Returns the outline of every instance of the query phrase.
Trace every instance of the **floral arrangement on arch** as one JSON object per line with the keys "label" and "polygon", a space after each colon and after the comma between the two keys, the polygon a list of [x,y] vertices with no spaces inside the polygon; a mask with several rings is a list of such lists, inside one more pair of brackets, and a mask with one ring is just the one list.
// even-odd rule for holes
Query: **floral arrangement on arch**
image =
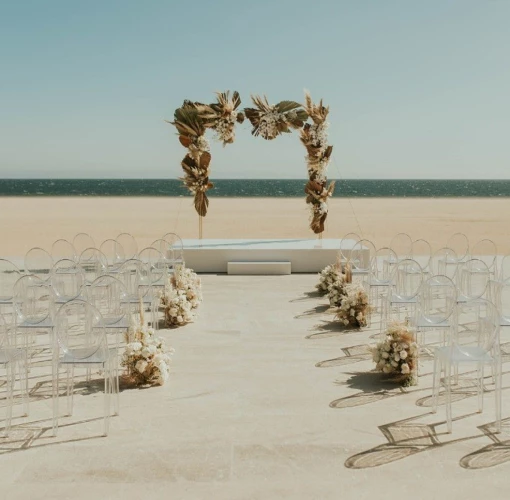
{"label": "floral arrangement on arch", "polygon": [[166,121],[176,127],[181,145],[189,150],[181,163],[185,176],[181,179],[188,189],[194,196],[194,205],[199,216],[204,217],[207,213],[209,202],[206,192],[215,186],[209,181],[211,156],[209,143],[205,136],[206,129],[212,129],[216,134],[216,138],[225,145],[233,143],[235,139],[235,124],[244,122],[244,113],[236,111],[241,103],[240,95],[236,90],[230,97],[230,91],[216,93],[217,102],[208,105],[202,103],[185,100],[182,106],[174,111],[174,122]]}
{"label": "floral arrangement on arch", "polygon": [[344,288],[345,292],[343,296],[337,312],[336,317],[344,326],[361,327],[367,326],[371,308],[370,308],[368,296],[365,289],[361,283],[346,283]]}
{"label": "floral arrangement on arch", "polygon": [[405,386],[416,385],[416,374],[418,347],[414,339],[413,333],[406,323],[397,322],[393,322],[388,325],[385,339],[372,348],[373,361],[376,363],[376,370],[392,376],[395,380]]}
{"label": "floral arrangement on arch", "polygon": [[[243,123],[245,116],[252,124],[252,135],[260,136],[266,140],[272,140],[284,133],[291,133],[293,129],[300,129],[300,138],[307,151],[306,159],[309,179],[305,187],[306,203],[310,205],[310,227],[315,234],[323,234],[328,211],[328,199],[333,195],[335,182],[327,183],[327,171],[333,148],[328,142],[328,121],[329,107],[323,106],[322,99],[318,105],[314,104],[309,93],[305,91],[305,105],[293,101],[285,100],[275,104],[270,104],[266,96],[251,96],[254,107],[245,108],[242,112],[238,111],[241,101],[239,93],[235,91],[230,96],[230,91],[216,93],[217,103],[207,104],[185,100],[182,106],[174,111],[174,122],[168,122],[176,127],[180,143],[189,150],[181,163],[184,172],[183,183],[194,196],[194,206],[200,217],[206,217],[209,201],[206,192],[215,186],[209,181],[211,156],[209,143],[205,136],[206,129],[214,130],[217,139],[225,145],[233,143],[235,139],[235,124]],[[306,123],[310,117],[313,123]]]}
{"label": "floral arrangement on arch", "polygon": [[133,321],[126,335],[126,345],[123,352],[121,360],[121,366],[127,368],[127,376],[135,385],[164,385],[169,377],[169,367],[171,360],[170,356],[175,351],[171,348],[166,348],[165,344],[163,339],[155,335],[154,330],[143,325],[143,314],[141,320],[142,324],[136,325]]}
{"label": "floral arrangement on arch", "polygon": [[201,280],[193,270],[182,265],[176,267],[173,274],[169,279],[164,292],[161,297],[161,302],[164,308],[165,324],[170,327],[180,326],[193,321],[196,317],[196,310],[202,301]]}
{"label": "floral arrangement on arch", "polygon": [[305,187],[306,203],[310,205],[310,227],[314,233],[319,234],[323,232],[328,212],[328,199],[333,195],[335,182],[327,183],[327,171],[334,146],[328,145],[328,137],[327,130],[329,125],[327,118],[330,108],[323,106],[322,99],[318,105],[314,104],[309,93],[305,92],[305,109],[313,123],[306,123],[301,130],[301,140],[307,151],[306,157],[309,180]]}

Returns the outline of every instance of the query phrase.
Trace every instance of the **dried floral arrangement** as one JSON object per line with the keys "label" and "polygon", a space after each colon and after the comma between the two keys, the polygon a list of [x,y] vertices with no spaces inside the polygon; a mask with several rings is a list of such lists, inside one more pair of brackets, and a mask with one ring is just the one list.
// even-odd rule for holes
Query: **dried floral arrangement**
{"label": "dried floral arrangement", "polygon": [[406,323],[397,322],[393,322],[388,325],[385,340],[377,344],[372,350],[373,360],[376,364],[376,370],[392,376],[395,380],[405,386],[415,385],[417,381],[416,375],[418,348],[412,331]]}
{"label": "dried floral arrangement", "polygon": [[174,122],[168,122],[176,127],[180,143],[189,150],[181,163],[184,173],[182,180],[187,188],[194,196],[194,205],[199,216],[204,217],[207,213],[209,202],[206,192],[214,186],[209,180],[211,155],[209,143],[205,136],[206,130],[210,128],[215,131],[217,139],[222,142],[224,146],[234,142],[235,136],[235,124],[244,122],[244,113],[236,111],[241,103],[240,94],[234,90],[232,97],[228,91],[216,93],[217,102],[209,105],[185,100],[182,106],[174,111]]}
{"label": "dried floral arrangement", "polygon": [[[282,101],[276,104],[270,104],[265,96],[251,96],[254,107],[245,108],[244,113],[237,111],[241,103],[239,93],[234,91],[231,97],[229,91],[217,94],[217,103],[207,104],[185,100],[182,106],[174,112],[174,122],[169,122],[177,128],[180,143],[189,150],[181,164],[185,174],[182,179],[185,185],[194,196],[195,209],[201,218],[206,216],[209,202],[206,192],[215,186],[209,181],[211,156],[209,143],[205,136],[206,129],[212,129],[216,134],[216,138],[225,145],[235,142],[235,123],[242,123],[246,117],[252,125],[252,135],[272,140],[284,133],[291,133],[293,129],[300,129],[300,138],[307,151],[306,161],[309,179],[305,187],[306,202],[310,207],[310,227],[315,234],[322,235],[328,212],[328,199],[334,192],[335,182],[327,183],[327,171],[333,148],[328,142],[327,134],[329,107],[323,106],[322,99],[318,105],[314,104],[309,93],[305,92],[305,105],[292,101]],[[312,123],[306,123],[310,116]]]}
{"label": "dried floral arrangement", "polygon": [[299,103],[292,101],[282,101],[274,105],[269,104],[266,96],[251,96],[255,108],[245,108],[244,113],[253,126],[252,135],[261,137],[267,140],[271,140],[284,133],[291,133],[292,129],[299,129],[303,127],[308,117],[307,113]]}
{"label": "dried floral arrangement", "polygon": [[361,283],[347,283],[344,288],[345,293],[342,298],[336,317],[344,326],[363,327],[367,326],[370,312],[370,307],[367,292]]}
{"label": "dried floral arrangement", "polygon": [[[328,296],[329,302],[331,307],[340,307],[345,296],[346,296],[347,292],[346,286],[352,282],[352,272],[351,268],[350,263],[347,263],[343,269],[337,280],[332,283],[328,288]],[[341,266],[340,261],[338,261],[336,265]]]}
{"label": "dried floral arrangement", "polygon": [[327,295],[331,286],[335,284],[338,281],[344,281],[345,277],[342,272],[342,268],[340,263],[339,261],[335,262],[337,263],[326,266],[319,274],[319,282],[314,286],[318,291],[320,295]]}
{"label": "dried floral arrangement", "polygon": [[170,356],[175,351],[171,348],[166,348],[164,341],[162,338],[156,336],[153,329],[149,328],[143,324],[143,315],[141,315],[141,322],[137,325],[132,319],[132,323],[126,335],[126,345],[121,358],[121,366],[127,368],[127,378],[137,385],[164,385],[169,376],[169,367],[171,360]]}
{"label": "dried floral arrangement", "polygon": [[196,316],[196,310],[202,301],[201,283],[200,279],[194,271],[181,265],[176,267],[174,273],[169,279],[164,292],[161,297],[161,302],[164,308],[165,322],[166,326],[173,327],[183,325],[194,320]]}
{"label": "dried floral arrangement", "polygon": [[327,119],[330,107],[323,106],[322,99],[318,105],[314,104],[309,93],[305,92],[305,110],[314,123],[306,123],[301,131],[301,140],[307,151],[306,157],[309,180],[305,188],[306,198],[306,203],[310,205],[310,227],[314,233],[319,234],[324,231],[324,226],[328,211],[327,200],[333,194],[335,185],[334,181],[327,184],[327,171],[333,148],[328,142],[327,130],[329,125]]}

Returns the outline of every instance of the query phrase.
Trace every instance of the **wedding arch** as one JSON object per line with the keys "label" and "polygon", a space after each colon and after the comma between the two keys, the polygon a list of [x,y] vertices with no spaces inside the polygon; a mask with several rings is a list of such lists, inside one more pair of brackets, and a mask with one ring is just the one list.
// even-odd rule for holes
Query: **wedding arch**
{"label": "wedding arch", "polygon": [[310,207],[310,229],[321,238],[328,212],[327,200],[333,194],[335,182],[327,182],[327,171],[333,148],[328,142],[327,132],[329,107],[323,106],[322,99],[318,104],[314,104],[309,93],[305,92],[305,105],[292,101],[282,101],[274,105],[270,104],[265,96],[251,96],[254,107],[239,110],[241,100],[238,91],[216,92],[216,103],[206,104],[185,100],[182,106],[174,111],[174,122],[166,121],[176,127],[180,143],[188,150],[181,164],[184,174],[182,180],[194,198],[194,205],[199,217],[199,237],[202,238],[202,220],[207,214],[209,202],[206,192],[215,186],[209,181],[211,160],[210,145],[204,133],[211,128],[215,133],[216,139],[225,145],[233,143],[235,139],[235,125],[243,122],[246,117],[253,125],[252,136],[261,136],[264,140],[272,140],[284,133],[290,133],[294,130],[300,130],[300,139],[307,151],[306,160],[309,179],[305,187],[306,202]]}

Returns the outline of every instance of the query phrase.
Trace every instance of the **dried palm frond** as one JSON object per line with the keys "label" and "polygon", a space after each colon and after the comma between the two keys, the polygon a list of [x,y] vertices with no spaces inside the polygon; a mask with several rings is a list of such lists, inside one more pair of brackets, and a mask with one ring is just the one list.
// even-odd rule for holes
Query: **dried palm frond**
{"label": "dried palm frond", "polygon": [[290,133],[292,129],[297,129],[302,127],[307,118],[307,113],[298,102],[290,101],[282,101],[274,105],[269,104],[266,96],[262,97],[256,95],[251,97],[256,108],[245,108],[244,113],[253,126],[252,135],[256,136],[260,135],[267,140],[271,140],[283,133]]}
{"label": "dried palm frond", "polygon": [[327,179],[326,172],[330,159],[332,153],[333,147],[327,144],[327,123],[326,121],[330,108],[323,106],[322,99],[317,106],[314,104],[309,93],[305,92],[305,108],[306,112],[312,119],[313,123],[306,123],[301,130],[300,138],[307,151],[307,168],[309,177],[309,181],[305,187],[306,199],[306,203],[310,205],[311,215],[311,221],[310,226],[313,231],[320,234],[324,231],[324,224],[328,213],[327,202],[328,198],[333,195],[335,183],[331,182],[327,187]]}

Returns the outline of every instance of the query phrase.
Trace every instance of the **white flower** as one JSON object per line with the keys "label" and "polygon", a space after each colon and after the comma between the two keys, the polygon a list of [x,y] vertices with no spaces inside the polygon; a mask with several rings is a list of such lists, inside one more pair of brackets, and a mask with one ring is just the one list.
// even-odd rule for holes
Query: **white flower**
{"label": "white flower", "polygon": [[381,358],[388,359],[389,357],[389,353],[385,351],[383,352],[382,352],[381,356],[383,357]]}
{"label": "white flower", "polygon": [[407,363],[403,363],[401,366],[401,370],[402,374],[409,374],[410,372],[410,368],[408,364]]}
{"label": "white flower", "polygon": [[400,351],[400,357],[402,360],[406,359],[408,355],[406,351],[405,350],[401,350],[403,351]]}
{"label": "white flower", "polygon": [[136,363],[135,367],[138,372],[143,373],[147,367],[148,365],[148,363],[144,360],[140,360]]}

